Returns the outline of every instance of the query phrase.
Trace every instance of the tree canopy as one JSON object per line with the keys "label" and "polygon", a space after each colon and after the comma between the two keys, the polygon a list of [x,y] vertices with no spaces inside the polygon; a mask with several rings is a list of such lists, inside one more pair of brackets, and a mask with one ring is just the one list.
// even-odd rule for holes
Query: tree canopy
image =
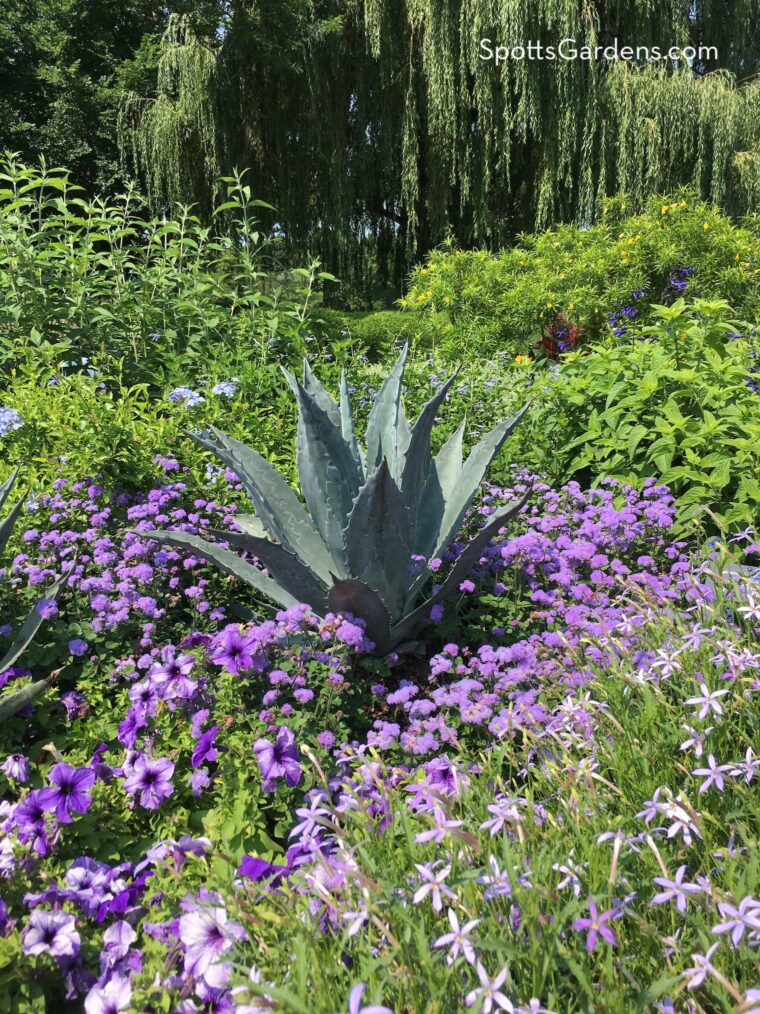
{"label": "tree canopy", "polygon": [[[593,222],[604,196],[625,192],[635,208],[650,194],[687,186],[736,215],[759,207],[760,190],[760,0],[382,0],[192,0],[170,5],[152,1],[10,0],[0,22],[0,42],[7,57],[0,89],[14,97],[0,116],[2,144],[68,164],[80,178],[107,186],[124,171],[141,177],[157,210],[175,201],[195,202],[206,217],[225,192],[219,178],[245,168],[254,193],[276,205],[284,239],[299,255],[308,249],[343,279],[400,278],[418,256],[450,235],[463,246],[499,247],[523,232],[562,222]],[[482,38],[511,47],[573,39],[575,49],[602,47],[713,47],[686,60],[644,64],[644,60],[485,60]],[[117,106],[120,167],[117,163],[115,113]]]}

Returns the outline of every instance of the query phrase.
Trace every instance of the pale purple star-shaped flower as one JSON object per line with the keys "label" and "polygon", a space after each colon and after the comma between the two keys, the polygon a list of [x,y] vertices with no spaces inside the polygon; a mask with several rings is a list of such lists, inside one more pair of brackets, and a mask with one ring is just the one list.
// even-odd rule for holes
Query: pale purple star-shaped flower
{"label": "pale purple star-shaped flower", "polygon": [[599,936],[612,946],[617,946],[617,938],[613,929],[607,924],[616,914],[614,909],[600,913],[593,898],[589,896],[588,903],[589,917],[584,917],[576,920],[572,923],[572,927],[576,932],[587,931],[586,946],[587,952],[591,953],[595,948]]}
{"label": "pale purple star-shaped flower", "polygon": [[716,970],[711,963],[711,958],[719,945],[716,941],[709,949],[706,955],[692,953],[692,958],[694,961],[694,966],[684,971],[683,977],[687,979],[687,989],[693,989],[697,988],[702,985],[708,974],[714,974]]}
{"label": "pale purple star-shaped flower", "polygon": [[380,1005],[375,1005],[361,1006],[362,997],[366,988],[366,984],[362,983],[358,983],[351,989],[348,1000],[348,1014],[395,1014],[392,1010],[387,1007]]}
{"label": "pale purple star-shaped flower", "polygon": [[479,1003],[479,1014],[490,1014],[496,1007],[509,1013],[514,1014],[515,1008],[509,998],[500,990],[507,977],[507,968],[503,969],[491,980],[483,965],[478,961],[476,968],[480,985],[468,993],[465,999],[466,1006],[471,1007]]}
{"label": "pale purple star-shaped flower", "polygon": [[687,868],[685,864],[678,868],[674,881],[663,877],[655,877],[653,883],[666,889],[652,897],[652,903],[659,905],[675,899],[678,911],[684,913],[687,908],[687,896],[703,893],[703,889],[696,884],[683,881]]}
{"label": "pale purple star-shaped flower", "polygon": [[710,754],[708,757],[708,767],[695,769],[692,774],[706,779],[699,788],[699,794],[703,794],[713,786],[719,791],[723,793],[725,784],[723,774],[731,771],[733,766],[731,764],[717,765],[714,755]]}
{"label": "pale purple star-shaped flower", "polygon": [[718,909],[723,920],[712,929],[712,933],[718,935],[730,933],[733,947],[737,949],[747,929],[750,933],[760,931],[760,902],[752,896],[746,896],[736,905],[726,902],[718,902]]}
{"label": "pale purple star-shaped flower", "polygon": [[434,948],[449,947],[449,952],[446,956],[447,964],[452,965],[460,953],[469,964],[474,964],[476,959],[470,935],[473,929],[480,923],[479,919],[470,920],[461,927],[456,913],[453,909],[448,908],[448,917],[451,928],[451,932],[439,937],[434,943]]}
{"label": "pale purple star-shaped flower", "polygon": [[413,896],[413,901],[416,905],[430,893],[433,908],[436,912],[440,912],[443,906],[442,895],[454,900],[455,894],[445,885],[445,880],[451,871],[450,864],[437,871],[433,868],[439,864],[435,863],[432,867],[424,865],[415,864],[423,882]]}

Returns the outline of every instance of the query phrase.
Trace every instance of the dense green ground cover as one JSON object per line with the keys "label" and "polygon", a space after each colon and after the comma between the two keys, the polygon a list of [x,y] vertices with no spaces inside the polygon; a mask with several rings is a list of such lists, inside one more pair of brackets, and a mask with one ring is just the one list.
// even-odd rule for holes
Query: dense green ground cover
{"label": "dense green ground cover", "polygon": [[[18,464],[30,494],[3,559],[2,646],[59,574],[69,577],[25,657],[0,675],[0,703],[31,678],[55,673],[54,686],[31,708],[0,724],[0,1008],[20,1011],[346,1011],[754,1011],[760,1008],[760,853],[757,582],[739,566],[757,564],[760,456],[758,299],[751,231],[679,196],[628,220],[613,206],[614,225],[538,236],[495,258],[443,250],[413,277],[407,301],[421,307],[358,318],[323,309],[319,267],[286,272],[277,264],[277,243],[259,233],[252,196],[234,179],[216,229],[206,230],[188,214],[160,223],[124,206],[83,205],[63,177],[15,167],[6,173],[0,233],[3,474]],[[464,524],[473,535],[493,510],[534,483],[527,508],[502,531],[424,634],[424,656],[375,658],[352,617],[318,617],[296,606],[280,612],[194,555],[151,540],[150,531],[171,525],[188,534],[229,529],[250,504],[237,476],[186,436],[213,425],[253,446],[294,482],[296,410],[279,366],[297,369],[304,354],[332,393],[345,367],[361,434],[401,338],[412,341],[403,399],[412,419],[455,367],[461,366],[432,431],[435,453],[467,415],[464,451],[528,400],[531,408],[499,455]],[[435,565],[444,577],[461,549],[461,537]]]}

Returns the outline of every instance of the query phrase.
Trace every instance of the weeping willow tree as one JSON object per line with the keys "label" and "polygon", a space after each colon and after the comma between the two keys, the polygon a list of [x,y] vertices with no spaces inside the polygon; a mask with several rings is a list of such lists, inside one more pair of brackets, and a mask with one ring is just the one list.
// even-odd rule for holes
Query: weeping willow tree
{"label": "weeping willow tree", "polygon": [[[365,279],[376,266],[384,277],[398,280],[414,258],[450,234],[462,245],[502,246],[519,233],[561,221],[592,222],[604,196],[625,191],[635,207],[648,195],[686,185],[735,213],[758,209],[760,189],[760,47],[760,0],[721,3],[714,0],[401,0],[251,0],[229,4],[227,17],[213,36],[200,39],[188,18],[173,17],[164,38],[156,94],[125,96],[120,119],[120,142],[125,156],[144,179],[155,204],[194,200],[207,215],[219,195],[217,179],[246,166],[255,192],[276,204],[284,236],[294,251],[311,250],[343,278]],[[482,39],[511,48],[539,42],[545,47],[572,38],[576,49],[601,47],[695,47],[693,59],[653,63],[590,59],[563,60],[487,59]]]}

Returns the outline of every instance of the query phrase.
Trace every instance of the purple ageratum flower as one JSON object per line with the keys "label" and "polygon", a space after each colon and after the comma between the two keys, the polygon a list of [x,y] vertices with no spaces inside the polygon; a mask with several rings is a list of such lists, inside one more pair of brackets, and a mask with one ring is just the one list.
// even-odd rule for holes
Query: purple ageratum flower
{"label": "purple ageratum flower", "polygon": [[44,619],[50,619],[58,613],[58,607],[56,603],[53,599],[42,599],[35,605],[35,611]]}
{"label": "purple ageratum flower", "polygon": [[362,983],[358,983],[351,989],[348,1000],[348,1014],[395,1014],[392,1010],[387,1007],[380,1005],[376,1005],[362,1006],[362,997],[366,988],[366,984]]}
{"label": "purple ageratum flower", "polygon": [[218,756],[218,751],[215,747],[215,738],[221,726],[215,725],[200,736],[191,757],[191,764],[194,769],[207,762],[212,762],[216,760]]}
{"label": "purple ageratum flower", "polygon": [[599,936],[613,947],[617,946],[616,933],[606,924],[616,915],[615,910],[609,910],[600,914],[593,899],[590,895],[588,901],[589,918],[584,917],[576,920],[572,923],[572,927],[577,933],[587,929],[586,949],[589,954],[594,950]]}
{"label": "purple ageratum flower", "polygon": [[124,789],[128,794],[133,795],[140,793],[140,804],[147,809],[156,809],[173,793],[174,787],[171,780],[174,772],[174,764],[167,758],[160,758],[152,759],[141,753],[134,763],[131,772],[124,781]]}
{"label": "purple ageratum flower", "polygon": [[23,754],[17,753],[9,755],[0,768],[9,779],[13,779],[20,782],[25,782],[28,780],[29,766],[27,758]]}
{"label": "purple ageratum flower", "polygon": [[254,656],[258,649],[258,641],[251,633],[243,634],[238,626],[233,625],[226,628],[215,638],[210,647],[209,658],[213,663],[225,669],[232,674],[238,674],[252,668],[255,660]]}
{"label": "purple ageratum flower", "polygon": [[48,953],[56,957],[74,957],[80,950],[80,936],[76,929],[76,921],[73,915],[60,911],[50,912],[37,908],[32,912],[23,934],[22,950],[25,954],[33,956]]}
{"label": "purple ageratum flower", "polygon": [[275,791],[280,778],[284,778],[287,785],[292,787],[298,784],[301,778],[302,772],[299,753],[295,741],[295,734],[288,728],[282,725],[278,730],[276,740],[274,744],[267,739],[261,738],[256,741],[253,748],[257,758],[263,779],[263,787],[265,791]]}
{"label": "purple ageratum flower", "polygon": [[90,989],[84,1001],[84,1007],[86,1014],[119,1014],[130,1009],[132,991],[129,978],[116,972],[102,985],[97,984]]}
{"label": "purple ageratum flower", "polygon": [[45,812],[53,812],[60,823],[72,823],[72,813],[84,813],[89,809],[91,802],[90,792],[95,782],[95,772],[88,768],[75,769],[65,762],[54,764],[49,773],[49,778],[53,786],[40,791],[40,802]]}
{"label": "purple ageratum flower", "polygon": [[82,657],[88,651],[88,643],[84,640],[80,638],[74,638],[68,642],[68,648],[71,655],[77,657]]}

